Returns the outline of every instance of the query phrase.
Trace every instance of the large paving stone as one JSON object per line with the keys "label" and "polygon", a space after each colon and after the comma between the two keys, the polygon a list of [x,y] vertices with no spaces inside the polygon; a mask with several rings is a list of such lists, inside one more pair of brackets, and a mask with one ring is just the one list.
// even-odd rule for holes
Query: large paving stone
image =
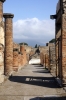
{"label": "large paving stone", "polygon": [[[57,95],[61,96],[60,95],[65,93],[65,92],[62,87],[61,89],[57,84],[54,77],[47,71],[49,70],[43,69],[45,68],[39,65],[28,65],[23,68],[23,69],[16,73],[14,73],[12,77],[11,77],[1,85],[0,86],[0,100],[10,100],[11,97],[11,100],[44,100],[42,99],[46,100],[45,99],[46,96],[47,98],[47,100],[49,100],[47,96],[49,95],[49,96],[52,95]],[[40,96],[41,98],[39,98]],[[44,98],[42,98],[43,96]]]}

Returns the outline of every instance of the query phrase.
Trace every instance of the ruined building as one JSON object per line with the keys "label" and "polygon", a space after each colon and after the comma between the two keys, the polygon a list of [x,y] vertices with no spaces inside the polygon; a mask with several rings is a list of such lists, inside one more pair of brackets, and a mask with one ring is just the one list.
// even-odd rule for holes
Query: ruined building
{"label": "ruined building", "polygon": [[51,15],[51,18],[54,19],[55,19],[55,31],[56,45],[55,44],[56,50],[56,75],[57,79],[59,79],[61,84],[63,85],[66,84],[66,0],[59,0],[57,4],[56,10],[56,14],[55,15]]}
{"label": "ruined building", "polygon": [[41,65],[45,66],[46,69],[47,67],[49,71],[55,74],[56,70],[56,63],[55,59],[56,61],[55,52],[55,44],[53,43],[46,43],[46,46],[41,46],[39,47],[40,53]]}
{"label": "ruined building", "polygon": [[[3,3],[7,0],[0,0],[0,82],[1,84],[4,80],[6,75],[7,77],[8,75],[8,77],[12,75],[14,72],[15,71],[17,71],[26,65],[26,64],[29,60],[29,53],[27,58],[27,55],[26,50],[24,45],[22,46],[18,45],[20,44],[13,43],[13,19],[14,15],[10,13],[3,13]],[[4,17],[4,22],[3,20]]]}

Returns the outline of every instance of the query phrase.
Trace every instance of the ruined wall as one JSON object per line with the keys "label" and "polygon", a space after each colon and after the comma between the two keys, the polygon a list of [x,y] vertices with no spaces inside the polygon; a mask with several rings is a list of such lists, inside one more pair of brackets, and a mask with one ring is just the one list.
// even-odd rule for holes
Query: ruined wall
{"label": "ruined wall", "polygon": [[27,63],[29,63],[31,50],[32,50],[32,47],[25,45],[26,54],[27,58]]}
{"label": "ruined wall", "polygon": [[[0,1],[0,43],[4,45],[4,28],[3,15],[3,1]],[[4,1],[5,1],[6,0],[4,0]]]}
{"label": "ruined wall", "polygon": [[18,71],[19,64],[18,61],[19,60],[18,57],[18,51],[19,53],[18,49],[14,49],[13,52],[13,71]]}
{"label": "ruined wall", "polygon": [[40,46],[39,48],[40,52],[40,56],[41,64],[45,67],[49,67],[49,46],[43,46],[45,47]]}
{"label": "ruined wall", "polygon": [[27,54],[29,54],[31,51],[32,47],[25,45],[25,49]]}
{"label": "ruined wall", "polygon": [[44,53],[42,51],[40,54],[40,61],[41,65],[45,66],[44,65]]}
{"label": "ruined wall", "polygon": [[50,47],[51,46],[55,46],[55,43],[45,43],[47,44],[45,45]]}
{"label": "ruined wall", "polygon": [[[66,8],[66,3],[63,3],[63,6],[64,14],[62,14],[62,78],[64,79],[62,79],[64,84],[66,84],[66,10],[65,6]],[[66,2],[66,0],[63,0],[63,2]]]}
{"label": "ruined wall", "polygon": [[18,52],[18,70],[21,69],[22,65],[21,64],[21,54],[22,53]]}
{"label": "ruined wall", "polygon": [[30,57],[34,55],[35,53],[34,49],[33,51],[32,49],[29,54]]}
{"label": "ruined wall", "polygon": [[50,63],[49,61],[50,65],[50,69],[51,73],[57,74],[56,73],[56,61],[55,48],[55,44],[54,46],[50,46],[49,49],[49,57]]}
{"label": "ruined wall", "polygon": [[19,51],[20,53],[20,45],[16,43],[13,43],[13,48],[16,49],[16,47]]}
{"label": "ruined wall", "polygon": [[4,45],[4,39],[5,41],[4,36],[4,22],[2,22],[4,21],[0,22],[0,43]]}
{"label": "ruined wall", "polygon": [[4,28],[3,15],[3,4],[5,0],[1,1],[3,0],[0,0],[0,82],[1,84],[4,80]]}
{"label": "ruined wall", "polygon": [[43,46],[45,47],[40,46],[39,49],[41,53],[42,51],[45,55],[46,53],[49,54],[49,46]]}
{"label": "ruined wall", "polygon": [[[66,85],[66,2],[65,4],[66,0],[62,0],[61,3],[60,0],[59,1],[59,2],[58,2],[56,11],[57,17],[55,25],[56,25],[56,75],[61,81],[63,85],[65,83]],[[62,8],[62,12],[61,10]],[[59,5],[61,6],[58,6]]]}
{"label": "ruined wall", "polygon": [[1,84],[4,80],[4,47],[1,43],[0,45],[0,82]]}
{"label": "ruined wall", "polygon": [[27,57],[25,47],[24,45],[20,45],[20,52],[22,53],[23,61],[22,59],[23,65],[23,66],[27,64]]}

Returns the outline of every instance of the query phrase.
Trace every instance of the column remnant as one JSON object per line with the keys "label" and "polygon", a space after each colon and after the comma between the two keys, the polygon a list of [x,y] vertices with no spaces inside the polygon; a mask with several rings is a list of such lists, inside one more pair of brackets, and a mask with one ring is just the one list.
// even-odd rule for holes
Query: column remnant
{"label": "column remnant", "polygon": [[12,26],[13,28],[12,21],[12,17],[13,19],[14,15],[9,13],[4,13],[3,16],[5,19],[5,75],[11,75],[13,70],[13,29]]}

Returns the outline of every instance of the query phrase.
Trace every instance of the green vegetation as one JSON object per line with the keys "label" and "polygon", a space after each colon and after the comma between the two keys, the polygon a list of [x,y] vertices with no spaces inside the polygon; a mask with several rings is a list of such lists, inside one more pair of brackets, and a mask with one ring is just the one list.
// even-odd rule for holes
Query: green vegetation
{"label": "green vegetation", "polygon": [[48,42],[50,43],[55,43],[55,39],[53,39]]}
{"label": "green vegetation", "polygon": [[28,46],[28,44],[24,42],[23,43],[19,43],[19,45],[23,45],[23,44]]}

